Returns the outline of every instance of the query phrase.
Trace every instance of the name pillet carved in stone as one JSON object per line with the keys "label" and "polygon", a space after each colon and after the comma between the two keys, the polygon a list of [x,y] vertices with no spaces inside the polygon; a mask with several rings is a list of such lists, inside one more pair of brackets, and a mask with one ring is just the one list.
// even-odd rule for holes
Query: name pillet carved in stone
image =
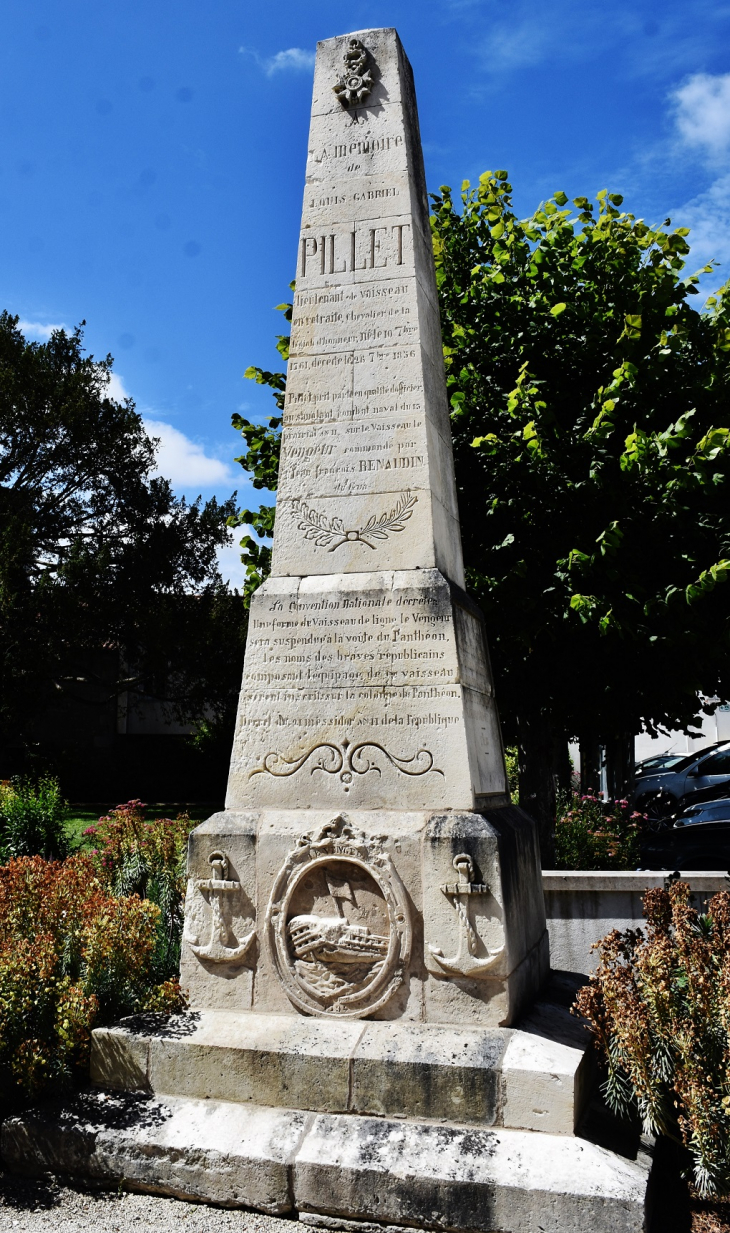
{"label": "name pillet carved in stone", "polygon": [[344,55],[345,71],[333,88],[343,108],[348,109],[354,105],[362,105],[370,95],[374,82],[372,72],[367,63],[371,58],[367,50],[357,38],[352,38]]}
{"label": "name pillet carved in stone", "polygon": [[[266,915],[266,936],[271,955],[288,997],[299,1010],[311,1014],[323,1013],[343,1018],[358,1018],[374,1013],[391,998],[401,983],[411,950],[411,926],[407,895],[385,849],[385,836],[369,836],[353,828],[344,815],[338,815],[313,834],[303,834],[289,853],[273,887]],[[327,914],[314,909],[332,905]]]}
{"label": "name pillet carved in stone", "polygon": [[458,884],[443,884],[440,889],[452,903],[460,923],[459,944],[456,956],[444,957],[442,949],[429,945],[430,953],[445,973],[475,978],[486,975],[504,951],[503,946],[489,952],[486,958],[477,958],[480,945],[480,939],[470,920],[469,907],[471,897],[489,894],[489,888],[485,883],[474,883],[474,862],[466,852],[455,855],[452,863],[459,876]]}
{"label": "name pillet carved in stone", "polygon": [[192,951],[197,957],[216,963],[229,963],[240,962],[248,952],[256,933],[255,929],[251,931],[235,946],[231,947],[226,943],[231,933],[225,918],[223,905],[226,896],[241,891],[241,882],[228,878],[228,859],[224,852],[216,851],[210,854],[209,861],[213,877],[206,879],[194,879],[194,889],[203,893],[210,903],[211,915],[211,927],[209,941],[204,945],[199,945],[195,939],[188,938]]}
{"label": "name pillet carved in stone", "polygon": [[310,768],[310,774],[320,771],[332,775],[339,775],[345,792],[349,791],[354,775],[365,775],[371,771],[381,775],[383,770],[363,751],[374,750],[382,754],[395,769],[408,776],[420,776],[430,772],[443,776],[444,772],[433,766],[434,758],[428,750],[420,749],[410,758],[396,756],[376,741],[362,741],[354,744],[344,739],[339,746],[330,742],[319,742],[296,759],[289,760],[274,750],[264,757],[262,765],[250,771],[249,776],[266,773],[275,777],[288,777],[299,771],[317,753],[319,757]]}
{"label": "name pillet carved in stone", "polygon": [[295,498],[292,503],[301,516],[297,528],[305,532],[304,539],[313,541],[316,547],[327,547],[330,553],[349,542],[361,542],[374,550],[377,545],[370,540],[382,541],[387,539],[390,534],[403,532],[406,523],[411,517],[418,498],[406,491],[394,508],[378,517],[372,515],[365,525],[358,529],[346,530],[343,521],[338,517],[330,518],[307,505],[302,499]]}

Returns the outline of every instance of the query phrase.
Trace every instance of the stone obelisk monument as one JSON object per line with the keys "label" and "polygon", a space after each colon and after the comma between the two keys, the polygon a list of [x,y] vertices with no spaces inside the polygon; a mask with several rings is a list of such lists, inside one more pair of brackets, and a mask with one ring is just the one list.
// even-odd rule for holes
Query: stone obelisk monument
{"label": "stone obelisk monument", "polygon": [[[395,31],[381,30],[320,43],[316,63],[306,182],[299,243],[271,576],[254,596],[225,812],[194,834],[184,977],[193,1005],[324,1015],[507,1025],[537,991],[548,969],[548,951],[534,826],[510,804],[481,613],[466,595],[426,189],[412,74]],[[206,951],[207,917],[217,894],[210,879],[211,845],[242,889],[228,958]],[[219,891],[235,913],[233,888]],[[242,956],[240,936],[251,938]]]}
{"label": "stone obelisk monument", "polygon": [[301,1220],[354,1230],[358,1221],[488,1233],[558,1233],[586,1229],[640,1232],[647,1170],[573,1135],[587,1091],[582,1028],[552,1000],[524,1016],[548,974],[548,947],[535,827],[510,801],[482,619],[465,590],[426,192],[412,75],[396,32],[385,28],[330,39],[318,45],[285,409],[272,574],[253,597],[226,806],[191,834],[181,977],[191,1010],[172,1022],[132,1021],[93,1033],[92,1078],[105,1091],[57,1113],[29,1114],[6,1125],[2,1148],[11,1167],[31,1171],[60,1168],[138,1187],[271,1212],[298,1212]]}

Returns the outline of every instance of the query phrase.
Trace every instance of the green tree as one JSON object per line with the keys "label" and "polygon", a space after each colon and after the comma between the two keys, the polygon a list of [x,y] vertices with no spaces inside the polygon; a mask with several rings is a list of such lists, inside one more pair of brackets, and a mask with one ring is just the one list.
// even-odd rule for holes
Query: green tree
{"label": "green tree", "polygon": [[[83,352],[81,331],[55,331],[47,343],[27,342],[18,327],[18,318],[0,314],[0,747],[32,737],[36,717],[62,696],[97,697],[129,691],[150,692],[161,698],[177,718],[189,720],[228,709],[239,683],[240,664],[230,646],[242,647],[242,608],[220,579],[215,552],[229,538],[226,523],[235,510],[234,496],[224,503],[176,500],[168,481],[155,475],[155,442],[148,437],[132,401],[116,402],[108,395],[112,358],[97,360]],[[99,651],[117,652],[104,657],[105,672],[99,673]]]}
{"label": "green tree", "polygon": [[578,737],[586,750],[598,740],[619,747],[644,723],[649,728],[687,726],[698,713],[698,693],[730,693],[728,592],[720,585],[730,573],[730,502],[728,498],[730,324],[726,289],[711,298],[702,314],[690,305],[700,275],[684,276],[688,229],[649,225],[620,210],[622,197],[600,192],[597,212],[586,198],[575,198],[576,216],[560,192],[523,222],[514,215],[506,172],[484,173],[476,189],[464,184],[458,211],[448,188],[435,198],[432,223],[468,585],[484,608],[507,735],[520,743],[520,803],[543,823],[543,859],[551,859],[554,771],[567,736]]}
{"label": "green tree", "polygon": [[[620,210],[622,197],[601,192],[597,209],[585,198],[575,198],[576,213],[559,192],[526,220],[516,218],[506,171],[482,175],[476,189],[464,183],[458,209],[447,187],[434,200],[432,225],[468,587],[484,608],[506,738],[519,746],[521,803],[540,823],[544,863],[552,862],[555,782],[570,788],[567,737],[577,737],[587,752],[600,741],[618,752],[636,730],[688,726],[698,715],[698,693],[730,695],[728,591],[720,585],[730,573],[730,503],[728,499],[730,325],[727,288],[717,293],[700,313],[690,303],[701,274],[684,275],[688,230],[649,225]],[[249,447],[240,460],[259,487],[276,487],[280,422],[278,417],[266,429],[238,421]],[[241,514],[263,539],[273,529],[273,509]],[[268,565],[250,537],[248,564],[252,589]],[[285,376],[249,369],[247,375],[273,387],[281,410]]]}

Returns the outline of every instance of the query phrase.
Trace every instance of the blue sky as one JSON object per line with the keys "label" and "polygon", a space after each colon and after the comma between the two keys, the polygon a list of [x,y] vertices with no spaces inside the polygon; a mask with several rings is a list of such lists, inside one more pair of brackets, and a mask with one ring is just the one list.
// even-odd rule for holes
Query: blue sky
{"label": "blue sky", "polygon": [[[238,493],[243,504],[255,499],[241,469],[231,462],[240,441],[229,425],[234,410],[255,418],[274,410],[267,392],[241,379],[246,365],[279,366],[273,342],[281,320],[272,307],[284,299],[293,274],[304,171],[314,48],[318,39],[370,26],[396,26],[414,66],[429,188],[476,178],[485,168],[508,168],[518,210],[525,215],[556,189],[590,196],[603,187],[625,194],[626,208],[652,222],[671,217],[692,228],[693,266],[715,257],[723,263],[715,282],[730,277],[730,3],[614,3],[471,0],[360,2],[282,0],[270,5],[241,0],[124,0],[123,5],[87,0],[4,0],[0,53],[0,305],[19,315],[31,337],[43,338],[51,325],[85,322],[89,350],[115,356],[116,390],[128,392],[163,443],[159,466],[187,496]],[[237,549],[225,559],[235,581]]]}

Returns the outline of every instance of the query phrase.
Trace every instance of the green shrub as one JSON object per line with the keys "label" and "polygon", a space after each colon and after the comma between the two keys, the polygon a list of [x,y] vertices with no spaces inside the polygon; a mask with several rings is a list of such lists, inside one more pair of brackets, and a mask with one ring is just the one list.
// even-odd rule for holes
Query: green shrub
{"label": "green shrub", "polygon": [[99,877],[116,896],[127,896],[135,894],[156,904],[160,910],[153,964],[160,980],[172,977],[178,972],[184,912],[187,840],[193,825],[187,813],[174,819],[161,818],[145,822],[145,806],[140,800],[133,800],[116,808],[84,832],[96,845],[91,853]]}
{"label": "green shrub", "polygon": [[604,1091],[611,1109],[622,1115],[638,1109],[646,1131],[680,1139],[694,1158],[694,1184],[701,1197],[730,1194],[730,892],[715,893],[703,914],[691,907],[689,884],[669,879],[668,889],[649,889],[643,898],[647,930],[613,931],[595,946],[600,957],[597,970],[577,996],[576,1010],[588,1020],[609,1071]]}
{"label": "green shrub", "polygon": [[67,805],[62,797],[58,780],[51,776],[42,776],[36,781],[26,778],[16,778],[0,784],[0,863],[15,857],[40,855],[47,859],[59,859],[68,855],[69,847],[64,825]]}
{"label": "green shrub", "polygon": [[555,839],[556,869],[617,870],[635,869],[640,864],[642,832],[646,821],[645,815],[631,809],[627,800],[605,801],[593,795],[570,794],[558,797]]}
{"label": "green shrub", "polygon": [[160,908],[139,896],[114,897],[88,856],[74,856],[56,863],[37,856],[14,859],[0,868],[0,1095],[11,1101],[20,1094],[26,1097],[68,1085],[75,1075],[87,1068],[92,1028],[139,1011],[171,1011],[182,1004],[177,980],[159,982],[154,963]]}

